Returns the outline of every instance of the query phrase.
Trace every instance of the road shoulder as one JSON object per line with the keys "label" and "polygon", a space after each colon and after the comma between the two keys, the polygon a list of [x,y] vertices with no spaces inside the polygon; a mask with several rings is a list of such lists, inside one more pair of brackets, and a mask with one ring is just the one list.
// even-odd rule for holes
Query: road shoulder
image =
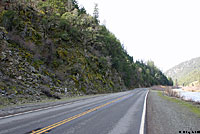
{"label": "road shoulder", "polygon": [[66,104],[75,102],[84,100],[94,98],[101,96],[103,96],[106,94],[100,94],[96,95],[80,96],[78,97],[64,98],[60,100],[48,100],[41,102],[37,102],[29,103],[25,104],[17,105],[8,106],[0,108],[0,120],[2,117],[11,116],[16,114],[25,113],[31,111],[36,111],[42,109],[46,109],[48,108]]}
{"label": "road shoulder", "polygon": [[186,107],[182,106],[177,103],[173,102],[163,98],[164,97],[159,96],[157,91],[151,90],[150,91],[147,100],[147,133],[150,134],[180,134],[184,132],[182,131],[187,131],[191,133],[193,131],[199,131],[200,129],[200,120],[199,116],[193,113]]}

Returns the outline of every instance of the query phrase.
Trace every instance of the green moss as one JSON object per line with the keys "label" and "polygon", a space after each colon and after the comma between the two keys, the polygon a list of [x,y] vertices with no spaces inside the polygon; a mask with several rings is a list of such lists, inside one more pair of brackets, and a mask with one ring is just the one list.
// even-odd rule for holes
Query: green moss
{"label": "green moss", "polygon": [[76,82],[78,81],[75,76],[71,75],[69,77]]}
{"label": "green moss", "polygon": [[190,102],[187,102],[183,100],[177,99],[179,98],[174,98],[166,96],[163,96],[161,91],[157,91],[158,95],[164,99],[178,104],[182,106],[187,107],[190,111],[194,113],[200,117],[200,106],[195,105]]}
{"label": "green moss", "polygon": [[26,37],[27,41],[30,40],[37,44],[40,44],[41,42],[42,36],[34,29],[32,25],[29,25],[27,31],[26,35],[28,35]]}
{"label": "green moss", "polygon": [[48,76],[51,74],[46,70],[43,70],[43,73]]}
{"label": "green moss", "polygon": [[61,36],[60,36],[62,40],[67,41],[69,41],[70,37],[69,39],[69,36],[67,32],[63,32],[65,33],[61,34]]}
{"label": "green moss", "polygon": [[85,87],[81,87],[81,90],[85,95],[86,93],[87,92]]}
{"label": "green moss", "polygon": [[67,54],[68,54],[67,50],[66,50],[63,48],[59,47],[57,50],[57,54],[59,57],[60,58],[64,60],[66,60]]}
{"label": "green moss", "polygon": [[59,64],[58,60],[53,60],[52,64],[54,68],[58,68],[60,64]]}
{"label": "green moss", "polygon": [[40,60],[36,60],[33,62],[33,66],[37,69],[41,68],[39,67],[44,64],[44,61]]}
{"label": "green moss", "polygon": [[16,12],[12,10],[3,10],[1,14],[0,13],[1,22],[5,25],[7,26],[8,24],[5,23],[12,23],[7,21],[12,21],[13,22],[12,18],[13,20],[14,16],[15,18]]}
{"label": "green moss", "polygon": [[2,32],[6,34],[8,34],[8,33],[5,28],[0,26],[0,32]]}
{"label": "green moss", "polygon": [[3,108],[9,104],[9,102],[8,98],[2,97],[0,97],[0,108]]}
{"label": "green moss", "polygon": [[59,80],[56,81],[60,84],[63,83]]}
{"label": "green moss", "polygon": [[26,70],[22,67],[19,67],[19,71],[24,71]]}
{"label": "green moss", "polygon": [[27,52],[25,52],[25,58],[30,59],[28,58],[33,58],[33,55]]}
{"label": "green moss", "polygon": [[114,87],[114,83],[110,80],[110,83],[112,87]]}
{"label": "green moss", "polygon": [[0,23],[1,23],[3,19],[3,15],[6,13],[6,10],[4,10],[0,12]]}

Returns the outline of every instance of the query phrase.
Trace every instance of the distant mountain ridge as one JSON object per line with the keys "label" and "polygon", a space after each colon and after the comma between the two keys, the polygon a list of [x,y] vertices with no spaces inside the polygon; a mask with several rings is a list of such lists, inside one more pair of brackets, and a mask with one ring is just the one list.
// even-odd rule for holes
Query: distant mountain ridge
{"label": "distant mountain ridge", "polygon": [[171,77],[175,82],[177,78],[178,85],[189,85],[193,83],[194,83],[194,82],[199,84],[200,78],[200,57],[196,57],[198,58],[194,58],[190,60],[183,62],[179,64],[165,72],[165,74],[169,77]]}

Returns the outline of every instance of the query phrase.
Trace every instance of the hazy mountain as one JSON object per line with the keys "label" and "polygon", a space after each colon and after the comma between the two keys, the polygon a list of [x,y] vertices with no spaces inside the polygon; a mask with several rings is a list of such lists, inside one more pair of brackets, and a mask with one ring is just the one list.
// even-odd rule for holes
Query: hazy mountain
{"label": "hazy mountain", "polygon": [[196,58],[195,58],[181,63],[165,72],[165,74],[169,77],[171,77],[175,82],[176,80],[177,79],[178,84],[181,85],[188,85],[194,83],[194,84],[198,84],[198,82],[200,79],[200,57]]}

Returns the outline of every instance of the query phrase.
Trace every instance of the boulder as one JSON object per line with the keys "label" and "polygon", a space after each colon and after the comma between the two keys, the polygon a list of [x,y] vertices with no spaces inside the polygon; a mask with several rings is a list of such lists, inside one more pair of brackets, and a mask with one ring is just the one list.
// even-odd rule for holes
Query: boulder
{"label": "boulder", "polygon": [[36,69],[32,66],[29,67],[31,72],[35,73],[36,71]]}
{"label": "boulder", "polygon": [[51,82],[53,80],[51,78],[47,76],[41,75],[41,79],[44,84],[47,84]]}
{"label": "boulder", "polygon": [[22,76],[18,76],[17,79],[20,80],[22,79]]}

